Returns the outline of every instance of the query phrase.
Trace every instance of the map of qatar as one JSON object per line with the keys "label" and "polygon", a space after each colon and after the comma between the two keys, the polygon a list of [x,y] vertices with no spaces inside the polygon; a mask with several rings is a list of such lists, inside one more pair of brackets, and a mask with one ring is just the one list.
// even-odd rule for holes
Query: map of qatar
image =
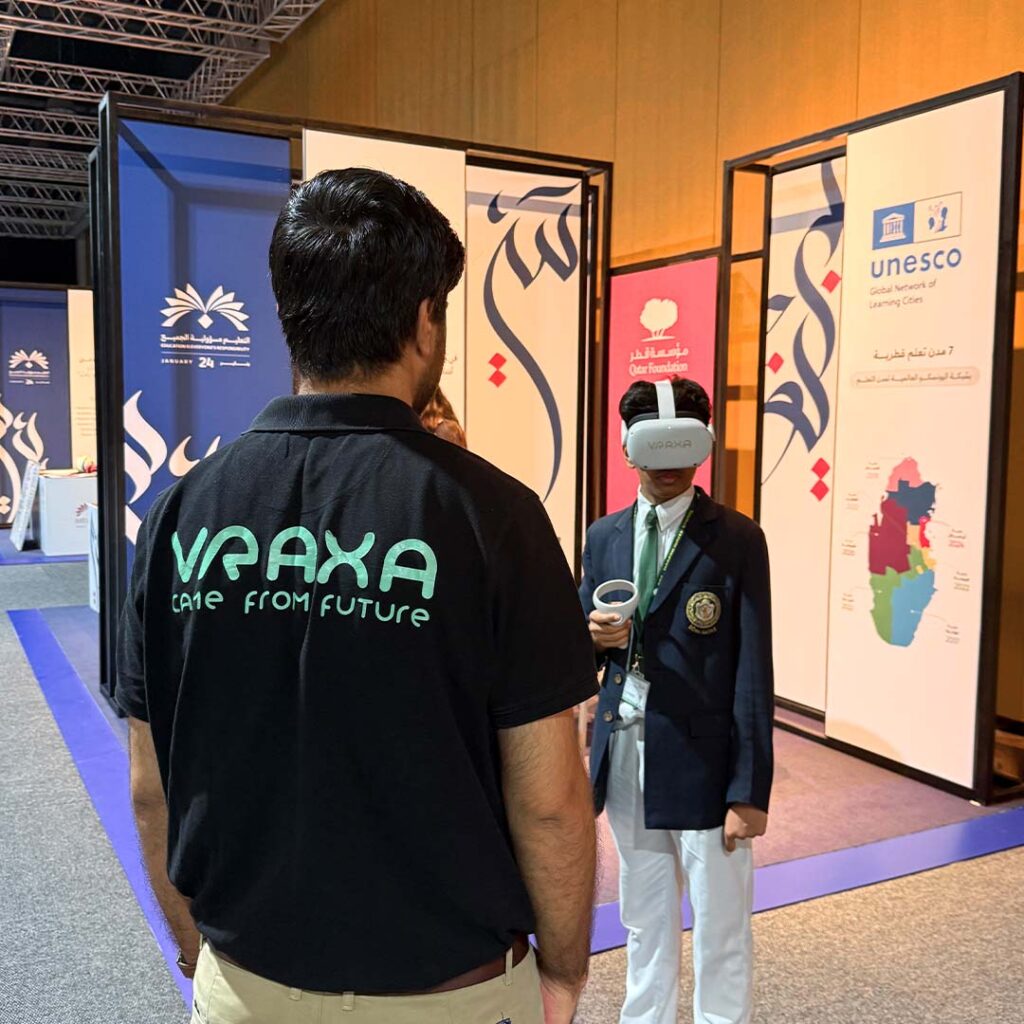
{"label": "map of qatar", "polygon": [[917,462],[908,457],[898,464],[890,475],[886,494],[869,530],[869,557],[870,579],[874,600],[871,614],[878,634],[885,643],[906,648],[912,644],[923,613],[935,594],[935,563],[927,531],[935,506],[936,484],[923,480]]}

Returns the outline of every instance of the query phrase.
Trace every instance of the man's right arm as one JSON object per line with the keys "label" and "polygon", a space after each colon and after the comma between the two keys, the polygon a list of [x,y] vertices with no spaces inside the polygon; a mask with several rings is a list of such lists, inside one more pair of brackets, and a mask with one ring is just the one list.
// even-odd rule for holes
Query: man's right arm
{"label": "man's right arm", "polygon": [[546,1024],[569,1024],[586,978],[589,958],[596,869],[596,836],[591,793],[580,756],[571,710],[521,726],[498,731],[507,814],[516,855],[534,910]]}

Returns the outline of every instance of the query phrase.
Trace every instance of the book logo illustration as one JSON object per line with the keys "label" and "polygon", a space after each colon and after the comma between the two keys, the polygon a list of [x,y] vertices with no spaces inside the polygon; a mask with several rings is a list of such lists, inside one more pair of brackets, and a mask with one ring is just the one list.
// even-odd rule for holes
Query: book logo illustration
{"label": "book logo illustration", "polygon": [[23,347],[13,352],[8,361],[8,375],[10,384],[35,385],[49,384],[51,375],[49,358],[36,348],[28,351]]}
{"label": "book logo illustration", "polygon": [[173,296],[164,297],[168,305],[160,311],[167,318],[162,321],[163,327],[173,327],[177,322],[190,313],[198,313],[197,322],[205,329],[209,329],[214,322],[213,314],[217,314],[230,322],[237,330],[248,333],[249,330],[245,323],[250,315],[244,312],[244,302],[235,299],[235,292],[225,292],[222,285],[218,285],[205,301],[191,283],[187,283],[184,290],[175,287]]}

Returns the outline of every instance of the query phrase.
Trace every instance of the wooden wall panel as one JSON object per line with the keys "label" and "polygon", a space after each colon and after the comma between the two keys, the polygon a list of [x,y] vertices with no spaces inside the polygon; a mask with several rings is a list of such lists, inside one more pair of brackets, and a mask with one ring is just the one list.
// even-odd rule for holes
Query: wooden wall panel
{"label": "wooden wall panel", "polygon": [[309,99],[307,51],[310,25],[306,25],[283,44],[272,47],[271,55],[243,84],[229,99],[230,105],[256,111],[298,117],[305,116]]}
{"label": "wooden wall panel", "polygon": [[451,138],[469,138],[472,132],[472,0],[393,0],[378,4],[376,42],[378,56],[376,64],[378,126]]}
{"label": "wooden wall panel", "polygon": [[310,35],[308,50],[309,103],[307,116],[317,119],[364,125],[377,125],[377,0],[336,0],[324,5],[318,12],[319,24],[316,31]]}
{"label": "wooden wall panel", "polygon": [[477,141],[530,149],[536,149],[537,125],[537,0],[506,0],[501,4],[488,0],[473,0],[473,111],[472,138]]}
{"label": "wooden wall panel", "polygon": [[616,58],[618,0],[546,0],[538,7],[537,146],[542,151],[578,155],[609,160],[614,158],[616,92],[614,81]]}
{"label": "wooden wall panel", "polygon": [[718,175],[716,147],[718,98],[717,54],[720,13],[719,0],[695,0],[683,4],[672,0],[619,0],[612,238],[613,262],[617,264],[707,247],[716,237],[714,210],[715,181]]}
{"label": "wooden wall panel", "polygon": [[866,116],[1008,74],[1024,67],[1024,5],[1018,0],[987,0],[971,4],[958,0],[863,0],[861,6],[858,116]]}
{"label": "wooden wall panel", "polygon": [[823,3],[818,0],[776,0],[754,4],[741,0],[723,0],[718,146],[719,162],[854,119],[857,107],[858,4],[849,2]]}

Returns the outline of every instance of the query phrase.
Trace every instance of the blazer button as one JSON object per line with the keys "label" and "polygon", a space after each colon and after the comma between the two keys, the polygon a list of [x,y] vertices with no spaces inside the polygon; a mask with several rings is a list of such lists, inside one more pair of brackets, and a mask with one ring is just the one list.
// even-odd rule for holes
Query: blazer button
{"label": "blazer button", "polygon": [[616,717],[612,711],[608,710],[603,713],[603,718],[604,722],[608,723],[612,723]]}
{"label": "blazer button", "polygon": [[623,681],[622,673],[616,673],[613,680],[615,684],[621,685]]}

